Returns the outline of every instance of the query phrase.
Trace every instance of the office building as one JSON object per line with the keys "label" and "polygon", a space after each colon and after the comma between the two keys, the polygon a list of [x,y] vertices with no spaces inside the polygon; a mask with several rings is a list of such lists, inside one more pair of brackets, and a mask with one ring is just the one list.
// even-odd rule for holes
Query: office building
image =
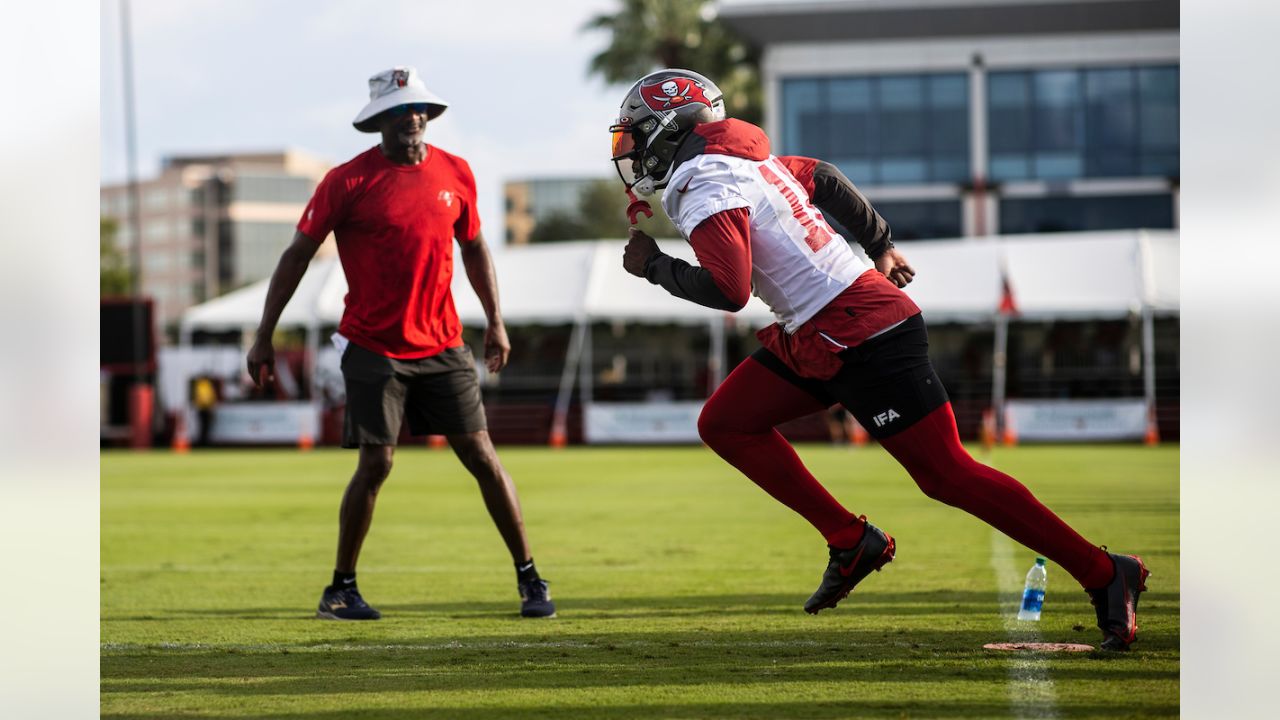
{"label": "office building", "polygon": [[976,236],[995,234],[1177,227],[1179,180],[1179,6],[1176,0],[833,0],[825,2],[731,2],[720,7],[720,18],[761,47],[767,128],[778,154],[800,154],[831,160],[870,197],[901,239]]}

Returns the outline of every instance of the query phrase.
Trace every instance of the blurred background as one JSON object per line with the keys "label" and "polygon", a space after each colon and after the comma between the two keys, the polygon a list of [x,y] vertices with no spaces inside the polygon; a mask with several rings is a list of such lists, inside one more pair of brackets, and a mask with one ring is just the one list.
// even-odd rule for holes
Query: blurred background
{"label": "blurred background", "polygon": [[[608,126],[630,81],[657,67],[687,67],[711,77],[726,93],[730,114],[763,125],[779,153],[832,161],[871,198],[919,275],[908,290],[930,321],[932,358],[951,395],[963,438],[988,442],[1103,440],[1155,442],[1179,438],[1179,4],[1171,0],[832,0],[820,2],[585,0],[448,7],[437,3],[388,2],[371,11],[343,3],[107,1],[101,7],[101,442],[103,446],[296,445],[337,444],[345,398],[331,336],[341,316],[346,284],[329,237],[286,312],[276,338],[279,383],[264,394],[244,375],[244,353],[261,313],[266,281],[322,175],[376,142],[349,125],[367,98],[367,76],[394,65],[413,65],[452,107],[428,129],[427,141],[469,159],[477,177],[485,236],[493,248],[513,358],[501,375],[482,375],[490,431],[499,444],[697,442],[695,419],[702,402],[733,367],[758,347],[754,332],[773,320],[758,300],[733,316],[674,300],[620,268],[626,199],[608,161]],[[782,428],[791,439],[860,444],[866,435],[839,413],[819,413]],[[478,353],[485,316],[461,272],[453,292],[470,347]],[[642,225],[670,254],[693,256],[660,210]]]}

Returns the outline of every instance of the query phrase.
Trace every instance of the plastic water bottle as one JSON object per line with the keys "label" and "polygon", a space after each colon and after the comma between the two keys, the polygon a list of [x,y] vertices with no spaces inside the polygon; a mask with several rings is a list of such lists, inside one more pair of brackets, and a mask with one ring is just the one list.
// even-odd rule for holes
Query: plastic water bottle
{"label": "plastic water bottle", "polygon": [[1047,574],[1044,557],[1037,557],[1035,563],[1026,575],[1026,581],[1020,609],[1017,616],[1019,620],[1039,621],[1047,583]]}

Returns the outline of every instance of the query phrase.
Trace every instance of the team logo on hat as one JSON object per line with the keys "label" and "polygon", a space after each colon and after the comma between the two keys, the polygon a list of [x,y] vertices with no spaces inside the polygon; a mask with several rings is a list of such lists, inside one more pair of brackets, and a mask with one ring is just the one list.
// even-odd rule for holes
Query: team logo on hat
{"label": "team logo on hat", "polygon": [[397,69],[393,71],[393,80],[397,87],[404,88],[407,84],[409,75],[407,70]]}
{"label": "team logo on hat", "polygon": [[704,86],[691,78],[683,77],[677,77],[641,86],[640,93],[646,105],[655,112],[674,109],[691,104],[699,103],[711,108],[711,102],[705,97]]}

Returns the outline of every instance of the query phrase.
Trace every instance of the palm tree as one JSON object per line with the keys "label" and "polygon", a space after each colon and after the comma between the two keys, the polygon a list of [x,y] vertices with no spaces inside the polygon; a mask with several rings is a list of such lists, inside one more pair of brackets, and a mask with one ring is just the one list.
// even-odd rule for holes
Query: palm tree
{"label": "palm tree", "polygon": [[707,0],[620,0],[621,7],[616,13],[597,15],[584,26],[584,30],[603,30],[611,33],[611,41],[605,49],[592,58],[589,68],[591,73],[601,75],[608,83],[629,83],[659,68],[684,68],[698,72],[712,79],[725,94],[726,110],[730,116],[758,124],[762,121],[762,91],[760,85],[758,52],[715,17],[714,3]]}

